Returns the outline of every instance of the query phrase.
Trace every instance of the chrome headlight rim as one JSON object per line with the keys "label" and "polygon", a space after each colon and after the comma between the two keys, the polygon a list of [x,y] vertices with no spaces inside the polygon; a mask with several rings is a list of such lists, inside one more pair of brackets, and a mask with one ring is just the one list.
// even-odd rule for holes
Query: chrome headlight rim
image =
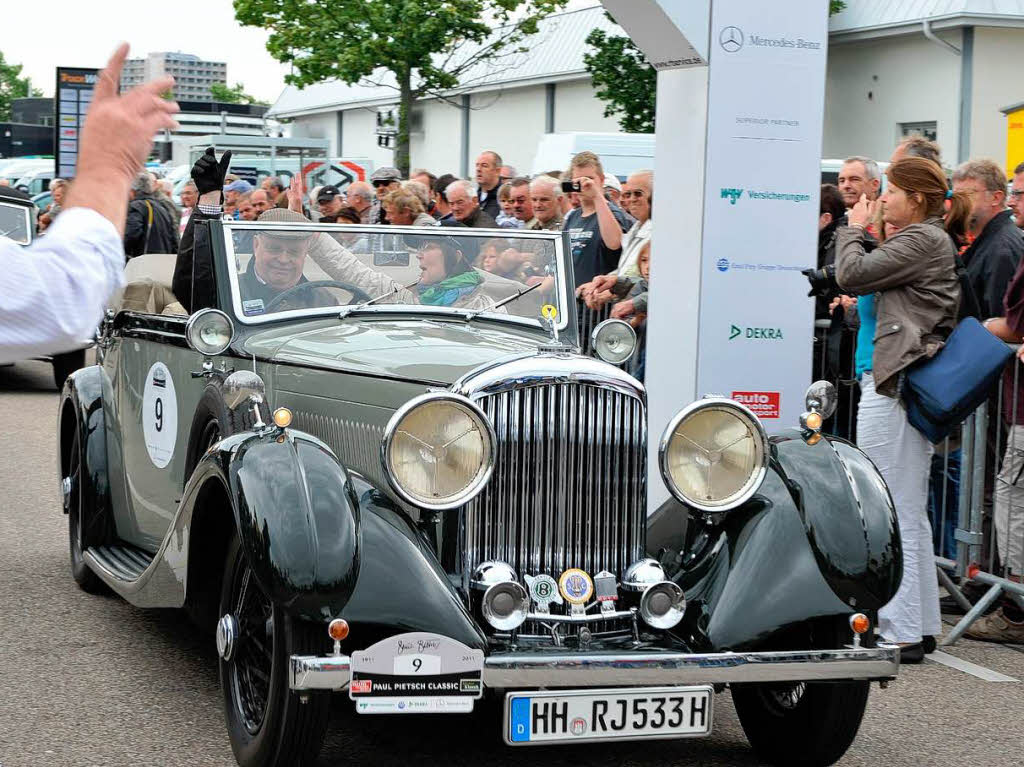
{"label": "chrome headlight rim", "polygon": [[[442,511],[458,508],[474,499],[487,485],[495,468],[497,439],[492,424],[478,405],[465,396],[449,392],[430,392],[413,398],[398,409],[389,420],[384,432],[381,445],[381,460],[384,474],[393,490],[406,502],[416,507],[433,511]],[[412,494],[405,489],[397,479],[390,459],[392,446],[400,425],[406,416],[421,405],[436,402],[449,402],[464,409],[477,422],[486,438],[487,455],[475,478],[463,491],[442,501],[431,502]]]}
{"label": "chrome headlight rim", "polygon": [[[614,365],[622,365],[629,361],[637,351],[637,338],[635,329],[626,321],[616,318],[610,318],[601,322],[593,328],[590,338],[591,347],[602,361]],[[602,348],[599,342],[601,336],[613,327],[620,327],[627,331],[631,341],[631,348],[628,354],[623,359],[615,360],[607,359],[602,353]]]}
{"label": "chrome headlight rim", "polygon": [[[190,348],[208,357],[217,356],[224,353],[231,345],[235,337],[235,329],[234,324],[226,313],[218,309],[212,308],[205,308],[195,313],[187,320],[185,330],[185,338]],[[221,347],[201,346],[201,325],[215,319],[221,320],[227,325],[228,341]]]}
{"label": "chrome headlight rim", "polygon": [[[685,506],[710,514],[724,513],[740,506],[752,497],[760,488],[767,473],[770,460],[770,448],[767,434],[760,420],[750,409],[734,400],[722,397],[709,397],[697,401],[683,408],[671,420],[663,432],[659,443],[658,460],[662,478],[673,497]],[[735,410],[750,423],[760,452],[761,461],[742,490],[723,503],[707,504],[687,497],[676,484],[668,468],[668,449],[672,438],[680,424],[687,418],[700,411],[713,408],[722,408]]]}

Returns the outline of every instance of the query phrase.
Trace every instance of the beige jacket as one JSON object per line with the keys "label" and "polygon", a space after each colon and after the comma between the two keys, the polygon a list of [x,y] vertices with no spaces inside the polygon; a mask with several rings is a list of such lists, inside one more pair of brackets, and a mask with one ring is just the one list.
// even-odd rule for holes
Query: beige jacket
{"label": "beige jacket", "polygon": [[[333,279],[350,284],[361,289],[371,298],[399,289],[397,293],[379,303],[411,304],[416,305],[420,303],[416,293],[401,286],[389,277],[367,266],[357,257],[327,234],[321,233],[314,240],[310,248],[309,255],[317,265]],[[482,286],[459,299],[453,306],[457,308],[476,310],[488,310],[494,306],[495,301],[483,292]],[[505,312],[504,307],[499,307],[496,311]]]}
{"label": "beige jacket", "polygon": [[898,397],[898,374],[920,359],[933,356],[942,346],[955,325],[960,296],[959,282],[955,272],[955,250],[951,240],[942,227],[942,221],[938,217],[905,227],[869,253],[864,250],[864,231],[855,227],[839,227],[836,232],[836,280],[844,291],[856,294],[877,293],[876,310],[877,322],[874,340],[873,373],[876,389],[881,395]]}

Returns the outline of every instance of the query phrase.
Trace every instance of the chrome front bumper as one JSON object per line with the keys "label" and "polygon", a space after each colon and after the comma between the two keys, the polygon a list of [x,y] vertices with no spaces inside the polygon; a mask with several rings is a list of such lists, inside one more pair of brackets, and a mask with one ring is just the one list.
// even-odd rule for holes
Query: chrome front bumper
{"label": "chrome front bumper", "polygon": [[[680,685],[725,683],[889,679],[897,676],[900,650],[894,645],[883,644],[877,647],[774,652],[709,653],[701,654],[640,652],[633,654],[611,653],[582,653],[578,654],[529,652],[492,654],[484,659],[483,684],[491,688],[579,688],[613,686]],[[348,655],[332,656],[291,656],[290,685],[292,690],[342,690],[348,686],[350,671]]]}

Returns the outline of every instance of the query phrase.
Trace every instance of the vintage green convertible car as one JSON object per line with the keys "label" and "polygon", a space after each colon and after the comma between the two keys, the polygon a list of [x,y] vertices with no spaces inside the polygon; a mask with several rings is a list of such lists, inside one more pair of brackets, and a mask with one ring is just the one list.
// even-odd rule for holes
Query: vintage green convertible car
{"label": "vintage green convertible car", "polygon": [[872,680],[887,681],[898,673],[898,649],[875,641],[876,610],[893,596],[901,576],[901,549],[890,496],[874,465],[851,444],[818,433],[835,400],[828,384],[812,386],[802,424],[769,439],[751,411],[725,398],[705,398],[682,409],[650,451],[675,498],[647,517],[648,442],[644,386],[617,367],[632,351],[632,332],[619,320],[598,326],[591,341],[602,360],[580,354],[569,251],[560,233],[213,221],[197,227],[195,256],[213,264],[215,305],[177,316],[167,290],[173,255],[136,258],[124,305],[108,314],[99,338],[99,362],[70,376],[60,401],[59,456],[73,576],[85,591],[110,588],[138,607],[182,607],[216,640],[229,736],[240,765],[300,764],[314,759],[325,732],[330,692],[346,693],[359,713],[466,713],[486,694],[504,702],[500,730],[507,745],[699,736],[712,732],[714,694],[729,688],[754,749],[776,764],[831,764],[856,736]]}

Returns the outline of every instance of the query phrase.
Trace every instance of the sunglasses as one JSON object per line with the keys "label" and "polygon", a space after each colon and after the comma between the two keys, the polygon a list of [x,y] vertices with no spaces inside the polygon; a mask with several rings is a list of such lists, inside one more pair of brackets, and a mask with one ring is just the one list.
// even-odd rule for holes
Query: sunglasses
{"label": "sunglasses", "polygon": [[371,182],[374,188],[378,188],[388,186],[397,182],[390,180],[379,180]]}

